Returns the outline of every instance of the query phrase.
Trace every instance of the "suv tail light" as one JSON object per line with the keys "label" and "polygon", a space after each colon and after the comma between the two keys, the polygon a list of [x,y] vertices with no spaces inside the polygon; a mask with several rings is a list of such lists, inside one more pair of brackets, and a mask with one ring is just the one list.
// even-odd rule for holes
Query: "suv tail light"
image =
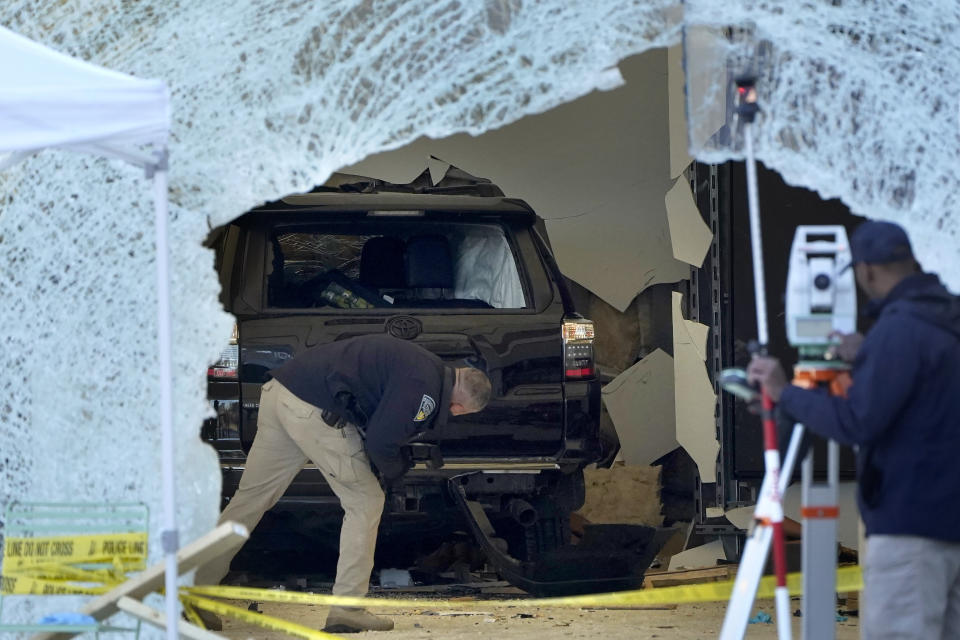
{"label": "suv tail light", "polygon": [[562,329],[565,377],[569,379],[580,379],[593,377],[595,373],[594,348],[594,323],[590,320],[579,318],[564,320]]}
{"label": "suv tail light", "polygon": [[208,368],[208,378],[224,380],[238,380],[239,355],[238,342],[238,327],[235,323],[228,345],[222,352],[217,362]]}

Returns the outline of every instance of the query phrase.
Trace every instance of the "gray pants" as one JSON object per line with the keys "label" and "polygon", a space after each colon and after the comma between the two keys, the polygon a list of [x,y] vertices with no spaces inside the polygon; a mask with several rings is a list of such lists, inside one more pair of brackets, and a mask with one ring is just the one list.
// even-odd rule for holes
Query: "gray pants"
{"label": "gray pants", "polygon": [[[360,435],[352,424],[338,430],[324,423],[318,408],[299,399],[276,380],[271,380],[262,387],[257,433],[236,493],[220,516],[219,523],[231,520],[244,525],[252,531],[264,513],[276,503],[308,459],[316,465],[338,498],[345,513],[341,529],[338,565],[333,594],[359,597],[367,593],[372,569],[378,528],[386,497],[370,467]],[[241,547],[236,548],[197,570],[195,584],[218,584],[228,571],[230,562]]]}
{"label": "gray pants", "polygon": [[863,640],[944,640],[960,638],[960,544],[913,536],[873,535],[868,538],[864,571],[865,593],[865,611],[861,613],[862,636]]}

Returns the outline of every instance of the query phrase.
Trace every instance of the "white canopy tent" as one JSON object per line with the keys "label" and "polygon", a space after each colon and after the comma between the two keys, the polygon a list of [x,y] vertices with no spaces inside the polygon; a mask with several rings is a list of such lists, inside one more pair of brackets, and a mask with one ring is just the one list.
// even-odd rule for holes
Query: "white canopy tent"
{"label": "white canopy tent", "polygon": [[[0,155],[0,171],[42,149],[53,147],[119,158],[142,167],[153,180],[156,221],[159,368],[161,409],[163,497],[164,509],[162,543],[166,565],[166,615],[170,622],[178,619],[176,554],[179,546],[175,507],[174,452],[172,413],[172,363],[167,184],[167,142],[170,125],[169,95],[165,83],[158,80],[142,80],[71,58],[0,27]],[[177,624],[167,624],[167,638],[177,639]]]}

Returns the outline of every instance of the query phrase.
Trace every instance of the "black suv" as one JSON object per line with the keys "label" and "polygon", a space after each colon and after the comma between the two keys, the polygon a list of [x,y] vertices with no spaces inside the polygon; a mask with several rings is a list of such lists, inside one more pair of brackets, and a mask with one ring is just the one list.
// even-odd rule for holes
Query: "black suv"
{"label": "black suv", "polygon": [[[260,388],[271,370],[308,347],[360,335],[385,333],[418,343],[452,364],[468,363],[485,368],[494,386],[490,405],[481,413],[451,418],[447,426],[426,432],[410,446],[417,465],[388,495],[380,542],[412,525],[422,543],[468,525],[492,554],[500,554],[501,574],[524,587],[543,592],[524,564],[566,547],[570,537],[569,514],[583,505],[583,467],[601,458],[599,431],[600,384],[595,375],[593,352],[594,324],[577,314],[547,243],[543,222],[523,200],[505,197],[497,186],[453,168],[440,183],[432,185],[427,172],[406,186],[355,177],[259,207],[211,233],[208,244],[215,249],[224,306],[238,319],[231,346],[208,372],[209,394],[217,415],[203,426],[203,436],[220,452],[225,501],[235,492],[255,430]],[[339,520],[336,500],[316,468],[304,467],[274,511],[313,538],[327,538],[335,549]]]}

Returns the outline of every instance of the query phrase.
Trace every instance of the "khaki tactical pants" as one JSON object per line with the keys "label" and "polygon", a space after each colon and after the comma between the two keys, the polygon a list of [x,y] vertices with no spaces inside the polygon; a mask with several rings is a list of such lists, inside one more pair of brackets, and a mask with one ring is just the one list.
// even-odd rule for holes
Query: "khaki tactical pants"
{"label": "khaki tactical pants", "polygon": [[[359,433],[352,424],[336,430],[321,419],[321,410],[295,396],[276,380],[271,380],[262,387],[257,433],[236,493],[220,516],[219,523],[231,520],[242,524],[252,531],[266,511],[276,503],[308,459],[317,466],[338,498],[345,513],[341,530],[338,562],[333,594],[361,597],[367,593],[372,569],[378,528],[384,505],[385,496],[371,468]],[[240,546],[198,569],[195,579],[196,584],[217,584],[227,573],[230,562],[239,550]]]}

